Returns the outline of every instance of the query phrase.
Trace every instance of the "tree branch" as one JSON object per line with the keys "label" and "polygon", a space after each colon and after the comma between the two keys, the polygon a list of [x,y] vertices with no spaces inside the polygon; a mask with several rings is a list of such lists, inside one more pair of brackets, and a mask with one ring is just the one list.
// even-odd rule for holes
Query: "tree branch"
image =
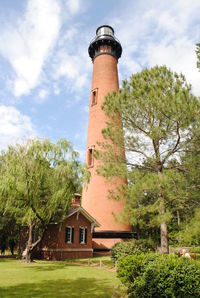
{"label": "tree branch", "polygon": [[128,121],[136,128],[142,132],[146,135],[149,136],[149,132],[145,131],[144,129],[137,125],[136,124],[136,123],[129,118],[125,120],[127,120],[128,123]]}
{"label": "tree branch", "polygon": [[31,203],[31,208],[32,210],[36,216],[41,222],[43,226],[43,227],[47,227],[46,226],[45,222],[42,218],[38,213],[33,205]]}
{"label": "tree branch", "polygon": [[179,127],[179,123],[177,120],[176,124],[177,122],[176,135],[177,133],[177,138],[176,142],[174,146],[168,153],[164,159],[163,158],[162,165],[163,165],[170,156],[178,150],[180,149],[178,148],[177,148],[180,142],[180,136]]}

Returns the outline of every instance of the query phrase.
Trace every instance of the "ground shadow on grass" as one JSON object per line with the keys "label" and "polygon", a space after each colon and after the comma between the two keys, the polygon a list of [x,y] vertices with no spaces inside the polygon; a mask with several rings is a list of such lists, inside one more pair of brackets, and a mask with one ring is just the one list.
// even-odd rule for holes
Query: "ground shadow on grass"
{"label": "ground shadow on grass", "polygon": [[0,288],[0,297],[3,298],[11,297],[14,298],[39,297],[52,298],[57,297],[61,298],[68,297],[73,298],[77,297],[86,298],[106,298],[111,297],[114,289],[110,286],[106,280],[97,281],[97,280],[89,278],[79,278],[75,280],[66,280],[64,279],[44,281],[41,283],[22,284],[5,288]]}
{"label": "ground shadow on grass", "polygon": [[12,261],[17,259],[15,258],[10,258],[4,257],[6,258],[0,258],[0,263],[7,262],[14,262]]}
{"label": "ground shadow on grass", "polygon": [[[39,271],[43,272],[44,271],[51,271],[51,272],[55,270],[58,270],[66,268],[68,265],[62,262],[59,263],[59,262],[52,263],[52,261],[50,264],[44,263],[45,264],[37,263],[37,260],[36,262],[28,264],[24,262],[24,265],[27,266],[23,268],[27,270]],[[70,263],[70,266],[74,266],[72,265]]]}

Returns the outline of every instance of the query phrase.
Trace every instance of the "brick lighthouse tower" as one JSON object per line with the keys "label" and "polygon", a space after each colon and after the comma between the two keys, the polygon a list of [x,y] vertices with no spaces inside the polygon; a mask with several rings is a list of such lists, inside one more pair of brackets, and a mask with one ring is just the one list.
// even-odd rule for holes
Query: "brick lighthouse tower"
{"label": "brick lighthouse tower", "polygon": [[102,129],[106,127],[106,123],[107,119],[101,106],[107,93],[119,90],[118,73],[117,67],[118,59],[121,57],[122,49],[121,45],[115,37],[113,28],[107,25],[104,25],[97,28],[95,37],[90,44],[88,51],[93,63],[93,70],[90,105],[86,154],[86,162],[91,175],[90,181],[88,187],[83,190],[82,199],[82,206],[100,223],[101,227],[96,229],[93,234],[93,243],[95,251],[105,251],[110,249],[114,243],[121,241],[122,239],[131,237],[131,230],[130,226],[116,220],[116,219],[122,211],[124,206],[123,201],[115,201],[111,199],[108,199],[108,192],[115,189],[124,183],[127,182],[123,180],[119,180],[116,182],[107,182],[104,177],[100,176],[95,172],[100,162],[94,159],[93,153],[96,148],[98,148],[97,142],[105,141],[102,135]]}

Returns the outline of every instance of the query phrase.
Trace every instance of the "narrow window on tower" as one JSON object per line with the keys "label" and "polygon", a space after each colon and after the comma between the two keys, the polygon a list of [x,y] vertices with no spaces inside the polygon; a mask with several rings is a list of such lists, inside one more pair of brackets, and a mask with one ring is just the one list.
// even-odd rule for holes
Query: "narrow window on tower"
{"label": "narrow window on tower", "polygon": [[93,90],[92,89],[92,94],[91,97],[92,95],[91,106],[92,106],[97,104],[97,100],[98,90],[97,88]]}
{"label": "narrow window on tower", "polygon": [[93,155],[94,147],[89,147],[88,150],[88,167],[93,167],[94,163],[94,159]]}

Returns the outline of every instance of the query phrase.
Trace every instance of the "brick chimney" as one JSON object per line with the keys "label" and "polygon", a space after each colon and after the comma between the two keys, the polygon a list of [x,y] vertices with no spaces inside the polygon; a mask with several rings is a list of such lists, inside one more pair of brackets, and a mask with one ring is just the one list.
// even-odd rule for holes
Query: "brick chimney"
{"label": "brick chimney", "polygon": [[76,208],[81,206],[81,195],[77,193],[75,193],[73,198],[72,199],[71,206],[72,208]]}

